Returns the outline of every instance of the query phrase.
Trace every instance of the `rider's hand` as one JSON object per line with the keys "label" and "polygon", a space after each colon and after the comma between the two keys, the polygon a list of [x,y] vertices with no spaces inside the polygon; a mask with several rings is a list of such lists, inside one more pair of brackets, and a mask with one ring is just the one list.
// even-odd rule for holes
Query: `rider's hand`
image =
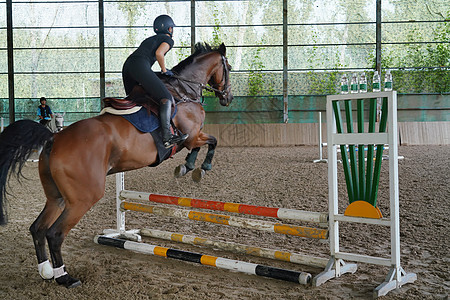
{"label": "rider's hand", "polygon": [[174,76],[174,74],[172,70],[168,69],[167,68],[166,72],[162,72],[164,73],[162,74],[170,77]]}

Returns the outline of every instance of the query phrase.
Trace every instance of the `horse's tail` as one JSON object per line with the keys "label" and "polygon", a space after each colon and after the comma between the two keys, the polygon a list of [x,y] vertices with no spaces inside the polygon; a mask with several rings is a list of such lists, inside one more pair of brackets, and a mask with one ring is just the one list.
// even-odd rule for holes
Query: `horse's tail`
{"label": "horse's tail", "polygon": [[6,127],[0,135],[0,225],[3,225],[7,223],[7,213],[6,206],[4,202],[7,193],[6,188],[8,178],[13,174],[18,178],[23,175],[21,172],[24,165],[27,160],[33,152],[39,149],[48,141],[52,139],[53,134],[49,129],[37,122],[30,120],[20,120]]}

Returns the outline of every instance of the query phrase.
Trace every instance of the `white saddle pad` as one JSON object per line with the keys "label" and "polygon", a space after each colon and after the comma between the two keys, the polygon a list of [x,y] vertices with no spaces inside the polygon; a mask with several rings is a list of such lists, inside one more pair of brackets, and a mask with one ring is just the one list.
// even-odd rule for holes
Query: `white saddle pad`
{"label": "white saddle pad", "polygon": [[141,106],[136,106],[132,108],[124,110],[118,110],[112,107],[107,107],[103,108],[99,115],[101,115],[105,113],[108,113],[116,115],[123,115],[130,114],[134,113],[138,111],[143,107]]}

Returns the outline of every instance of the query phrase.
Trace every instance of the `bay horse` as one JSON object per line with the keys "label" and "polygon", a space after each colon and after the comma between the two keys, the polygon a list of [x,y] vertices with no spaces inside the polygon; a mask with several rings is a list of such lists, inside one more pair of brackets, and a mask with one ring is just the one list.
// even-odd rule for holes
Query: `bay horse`
{"label": "bay horse", "polygon": [[[38,123],[31,120],[20,120],[9,125],[0,135],[0,223],[6,224],[7,218],[4,202],[7,180],[13,173],[18,178],[27,159],[35,149],[42,148],[38,166],[39,175],[47,200],[44,208],[30,228],[36,252],[39,273],[43,279],[55,279],[57,283],[68,288],[79,286],[81,282],[67,273],[61,253],[62,244],[68,233],[94,204],[104,196],[107,175],[142,168],[153,164],[157,159],[157,148],[151,134],[140,132],[123,117],[107,113],[95,117],[79,121],[56,133],[52,133],[49,129]],[[201,104],[197,101],[208,82],[223,106],[230,104],[233,98],[229,81],[229,72],[231,68],[226,59],[226,48],[224,44],[214,49],[205,44],[199,44],[192,55],[173,68],[178,77],[165,79],[175,98],[182,96],[182,102],[177,104],[177,112],[173,121],[179,131],[190,134],[183,146],[189,149],[196,149],[205,144],[209,145],[206,165],[210,164],[216,143],[215,138],[201,131],[205,116],[205,112]],[[52,263],[49,261],[46,250],[47,241]]]}

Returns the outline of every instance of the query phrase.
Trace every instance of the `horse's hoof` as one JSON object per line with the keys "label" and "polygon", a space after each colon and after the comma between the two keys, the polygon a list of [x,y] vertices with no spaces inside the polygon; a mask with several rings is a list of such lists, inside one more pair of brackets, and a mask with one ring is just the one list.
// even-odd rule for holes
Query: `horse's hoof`
{"label": "horse's hoof", "polygon": [[204,176],[206,172],[205,170],[198,168],[193,171],[192,176],[193,181],[197,183],[201,181],[201,180]]}
{"label": "horse's hoof", "polygon": [[62,285],[66,287],[67,288],[73,288],[77,287],[81,285],[81,281],[75,278],[74,278],[67,274],[64,275],[56,279],[56,282],[60,285]]}
{"label": "horse's hoof", "polygon": [[187,167],[186,169],[185,165],[182,164],[178,166],[175,169],[174,173],[174,177],[177,178],[184,176],[187,172]]}

